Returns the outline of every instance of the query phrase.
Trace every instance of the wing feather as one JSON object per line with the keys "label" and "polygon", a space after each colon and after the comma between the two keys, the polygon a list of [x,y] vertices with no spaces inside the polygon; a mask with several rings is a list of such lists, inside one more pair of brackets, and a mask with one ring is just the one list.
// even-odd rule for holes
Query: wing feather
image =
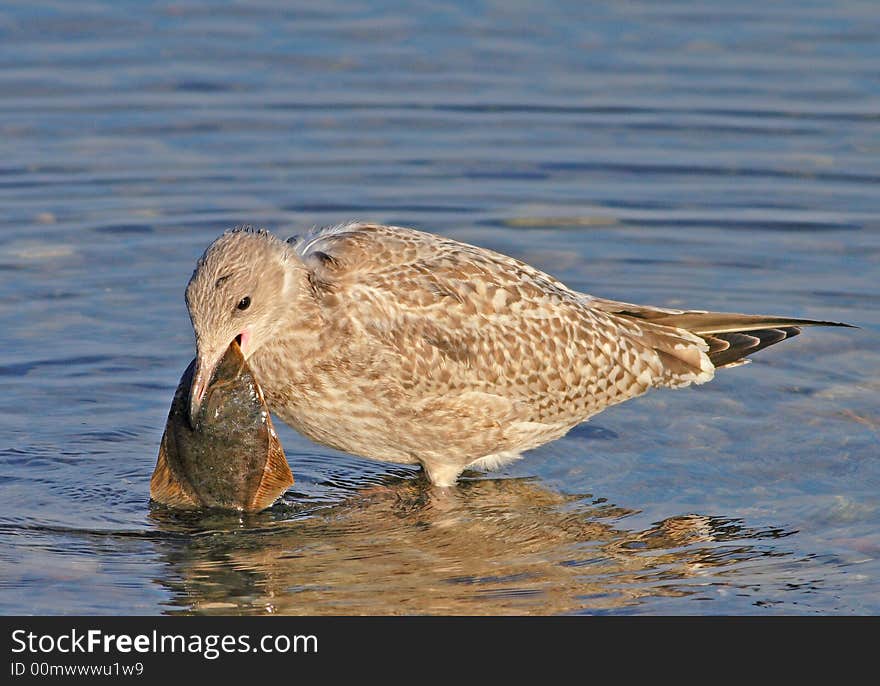
{"label": "wing feather", "polygon": [[476,391],[512,399],[522,422],[578,422],[608,406],[640,394],[654,386],[682,386],[711,379],[714,369],[706,354],[710,345],[688,331],[621,316],[593,306],[593,302],[545,273],[507,256],[430,234],[402,228],[373,225],[338,226],[301,244],[300,257],[334,296],[332,300],[397,361],[396,373],[415,392],[441,395],[453,404],[461,394]]}

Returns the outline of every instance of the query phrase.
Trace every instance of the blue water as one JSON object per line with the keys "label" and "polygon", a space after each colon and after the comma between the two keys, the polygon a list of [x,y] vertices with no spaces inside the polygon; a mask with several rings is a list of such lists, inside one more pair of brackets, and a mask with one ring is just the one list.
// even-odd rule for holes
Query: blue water
{"label": "blue water", "polygon": [[[880,613],[880,76],[880,7],[874,2],[399,3],[117,2],[5,2],[0,8],[0,467],[0,613],[273,613],[627,613]],[[453,494],[431,494],[410,470],[335,453],[276,423],[297,483],[271,511],[250,517],[175,515],[149,507],[149,481],[174,388],[194,349],[182,292],[199,254],[220,231],[240,223],[262,225],[284,236],[354,218],[411,226],[500,250],[550,272],[579,290],[630,302],[843,320],[862,328],[809,330],[697,389],[657,392],[614,408],[496,474],[473,474]]]}

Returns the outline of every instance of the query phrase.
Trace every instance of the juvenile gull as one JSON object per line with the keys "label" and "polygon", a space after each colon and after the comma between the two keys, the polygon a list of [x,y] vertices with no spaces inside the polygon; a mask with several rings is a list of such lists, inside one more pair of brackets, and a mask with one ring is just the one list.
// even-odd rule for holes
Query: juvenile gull
{"label": "juvenile gull", "polygon": [[284,241],[265,231],[240,228],[222,234],[200,258],[185,293],[196,338],[197,366],[190,402],[190,416],[197,416],[210,373],[232,340],[237,339],[273,413],[317,443],[377,460],[421,465],[434,485],[452,486],[465,468],[494,469],[514,459],[523,452],[565,435],[570,429],[609,406],[637,396],[654,387],[682,387],[711,380],[716,368],[742,365],[746,356],[799,333],[801,325],[842,325],[794,318],[668,309],[617,302],[573,291],[551,276],[517,260],[492,251],[411,229],[353,222]]}

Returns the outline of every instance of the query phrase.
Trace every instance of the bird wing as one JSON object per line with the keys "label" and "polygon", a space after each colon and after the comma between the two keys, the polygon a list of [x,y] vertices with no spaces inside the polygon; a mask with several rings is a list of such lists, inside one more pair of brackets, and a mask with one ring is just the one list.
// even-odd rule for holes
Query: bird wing
{"label": "bird wing", "polygon": [[709,357],[716,368],[735,366],[747,362],[745,357],[758,351],[799,334],[802,326],[824,326],[847,327],[852,325],[830,321],[774,316],[692,310],[680,310],[645,306],[587,296],[591,307],[631,320],[645,322],[660,326],[686,330],[702,338],[709,346]]}
{"label": "bird wing", "polygon": [[637,396],[652,386],[682,386],[711,379],[714,369],[705,353],[709,346],[700,338],[684,330],[626,317],[593,306],[588,296],[573,291],[549,275],[505,255],[430,234],[402,228],[360,224],[337,227],[297,241],[296,250],[309,269],[316,289],[331,307],[342,307],[357,329],[390,355],[384,362],[393,365],[394,382],[402,384],[418,401],[446,411],[486,415],[486,421],[574,424],[612,404]]}

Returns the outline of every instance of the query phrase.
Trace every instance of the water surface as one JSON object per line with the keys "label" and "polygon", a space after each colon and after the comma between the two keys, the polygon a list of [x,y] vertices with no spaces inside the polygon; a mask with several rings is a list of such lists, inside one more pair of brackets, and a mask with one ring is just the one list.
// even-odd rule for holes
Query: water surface
{"label": "water surface", "polygon": [[[880,352],[880,219],[880,12],[874,2],[540,3],[327,3],[178,2],[6,2],[0,10],[0,304],[0,611],[7,613],[368,613],[880,613]],[[196,259],[215,236],[233,224],[260,224],[284,236],[353,218],[418,227],[502,251],[549,271],[580,290],[630,302],[835,319],[859,324],[860,330],[811,330],[694,390],[657,392],[614,408],[496,474],[471,473],[457,491],[442,496],[427,489],[416,472],[332,452],[277,424],[297,482],[273,510],[254,516],[180,516],[148,506],[149,481],[171,397],[194,348],[182,292]]]}

